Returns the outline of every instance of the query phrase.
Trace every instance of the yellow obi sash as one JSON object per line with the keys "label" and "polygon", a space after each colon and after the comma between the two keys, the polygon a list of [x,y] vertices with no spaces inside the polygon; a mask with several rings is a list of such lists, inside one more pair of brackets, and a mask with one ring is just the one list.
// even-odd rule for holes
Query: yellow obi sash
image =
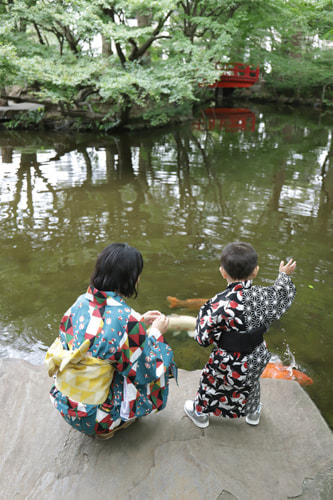
{"label": "yellow obi sash", "polygon": [[63,347],[59,338],[57,338],[50,347],[47,352],[44,362],[47,368],[50,377],[56,373],[55,385],[57,389],[74,401],[86,404],[102,404],[107,398],[115,369],[109,361],[103,360],[86,355],[90,345],[89,340],[85,340],[77,350],[65,350]]}

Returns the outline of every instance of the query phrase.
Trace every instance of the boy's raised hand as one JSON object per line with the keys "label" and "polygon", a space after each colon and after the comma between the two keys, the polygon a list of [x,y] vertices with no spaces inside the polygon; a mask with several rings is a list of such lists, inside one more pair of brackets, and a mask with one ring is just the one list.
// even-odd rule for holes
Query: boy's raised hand
{"label": "boy's raised hand", "polygon": [[293,259],[291,259],[285,264],[284,265],[284,261],[281,261],[279,268],[279,272],[283,272],[287,274],[288,275],[292,274],[295,271],[296,267],[296,261],[293,261]]}

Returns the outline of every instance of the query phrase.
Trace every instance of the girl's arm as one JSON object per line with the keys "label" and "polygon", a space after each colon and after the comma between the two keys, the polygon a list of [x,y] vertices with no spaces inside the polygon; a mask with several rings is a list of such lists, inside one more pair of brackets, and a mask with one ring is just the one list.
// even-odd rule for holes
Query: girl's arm
{"label": "girl's arm", "polygon": [[[164,341],[162,333],[167,332],[168,320],[163,314],[159,313],[157,318],[151,323],[151,327],[148,335],[143,317],[143,316],[132,310],[128,318],[126,331],[123,334],[119,341],[117,351],[109,358],[114,364],[116,370],[125,376],[134,375],[136,370],[136,363],[144,351],[146,344],[156,341]],[[149,338],[153,336],[155,340]]]}

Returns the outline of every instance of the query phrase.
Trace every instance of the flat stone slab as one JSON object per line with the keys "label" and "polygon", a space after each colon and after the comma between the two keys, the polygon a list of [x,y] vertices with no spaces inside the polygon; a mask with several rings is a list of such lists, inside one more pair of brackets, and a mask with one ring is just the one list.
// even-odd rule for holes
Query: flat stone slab
{"label": "flat stone slab", "polygon": [[290,498],[329,500],[333,498],[333,434],[318,410],[307,394],[297,382],[267,379],[261,381],[263,406],[260,424],[256,427],[248,426],[244,419],[228,420],[211,416],[209,428],[203,429],[196,428],[183,412],[184,400],[194,397],[201,371],[189,372],[179,369],[179,386],[171,379],[168,405],[162,412],[140,419],[128,428],[120,431],[110,440],[102,441],[83,435],[66,424],[48,400],[48,392],[52,382],[43,366],[36,366],[22,360],[0,359],[0,407],[1,411],[0,444],[1,449],[0,468],[1,499],[36,499],[41,500],[109,498],[116,500],[178,499],[205,500],[211,499],[228,500],[284,500]]}
{"label": "flat stone slab", "polygon": [[12,103],[7,106],[0,106],[0,118],[4,119],[13,118],[19,114],[31,111],[38,110],[43,110],[45,106],[41,104],[35,103],[26,102],[22,102],[20,103]]}

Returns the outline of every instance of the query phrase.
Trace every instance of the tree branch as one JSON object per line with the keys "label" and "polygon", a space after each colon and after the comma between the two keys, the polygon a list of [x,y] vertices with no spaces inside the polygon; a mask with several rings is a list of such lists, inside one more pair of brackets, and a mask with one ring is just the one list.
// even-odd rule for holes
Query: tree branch
{"label": "tree branch", "polygon": [[133,61],[141,58],[153,43],[155,40],[163,38],[172,38],[167,35],[159,35],[169,17],[172,15],[173,9],[166,14],[165,18],[160,18],[158,23],[156,27],[153,31],[151,36],[139,47],[136,42],[132,37],[127,40],[131,44],[132,48],[131,52],[128,58],[129,61]]}
{"label": "tree branch", "polygon": [[40,31],[39,28],[38,24],[34,21],[33,20],[33,25],[36,31],[39,41],[41,45],[45,45],[45,43]]}

